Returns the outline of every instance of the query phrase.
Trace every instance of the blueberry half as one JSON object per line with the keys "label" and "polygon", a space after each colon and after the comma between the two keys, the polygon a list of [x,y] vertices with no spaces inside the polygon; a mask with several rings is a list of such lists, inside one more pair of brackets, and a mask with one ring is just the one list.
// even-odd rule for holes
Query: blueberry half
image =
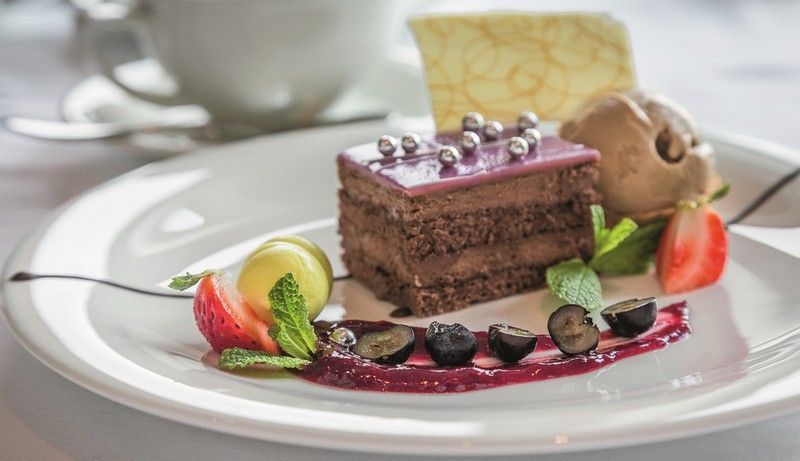
{"label": "blueberry half", "polygon": [[396,325],[386,330],[370,332],[363,335],[357,340],[353,348],[353,352],[366,359],[382,364],[400,364],[405,362],[410,356],[414,350],[415,344],[415,335],[413,329],[404,325]]}
{"label": "blueberry half", "polygon": [[608,307],[601,312],[603,318],[609,326],[615,335],[623,337],[634,337],[639,335],[650,329],[654,325],[657,314],[657,304],[654,296],[649,298],[639,299],[635,298],[617,303]]}
{"label": "blueberry half", "polygon": [[503,324],[494,324],[489,327],[488,332],[488,342],[489,348],[493,355],[504,362],[509,363],[517,362],[534,351],[538,339],[535,334],[527,330]]}
{"label": "blueberry half", "polygon": [[468,363],[475,355],[477,351],[477,341],[473,333],[468,329],[462,325],[457,323],[451,325],[438,323],[434,321],[430,325],[426,332],[425,343],[426,348],[432,359],[440,366],[456,366]]}
{"label": "blueberry half", "polygon": [[573,304],[566,304],[557,309],[548,319],[548,331],[554,343],[563,354],[572,355],[582,354],[595,350],[598,344],[600,335],[599,330],[588,316],[589,312],[581,306]]}

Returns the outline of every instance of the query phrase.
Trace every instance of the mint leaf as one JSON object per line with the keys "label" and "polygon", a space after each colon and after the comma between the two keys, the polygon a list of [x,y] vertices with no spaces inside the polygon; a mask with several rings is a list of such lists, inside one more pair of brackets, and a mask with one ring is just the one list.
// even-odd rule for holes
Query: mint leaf
{"label": "mint leaf", "polygon": [[603,207],[599,205],[590,205],[591,217],[593,226],[595,242],[596,249],[603,238],[603,232],[605,229],[605,220]]}
{"label": "mint leaf", "polygon": [[595,248],[594,259],[612,250],[637,229],[637,224],[632,220],[628,218],[624,218],[620,221],[611,229],[606,228],[605,216],[603,208],[599,205],[591,205],[590,209],[594,234]]}
{"label": "mint leaf", "polygon": [[256,351],[238,348],[224,349],[219,358],[219,368],[231,370],[231,369],[251,367],[260,364],[289,369],[300,368],[311,363],[310,361],[286,356],[274,356],[262,351]]}
{"label": "mint leaf", "polygon": [[726,196],[727,196],[730,191],[731,187],[730,183],[725,183],[716,191],[710,196],[707,203],[711,203],[720,200]]}
{"label": "mint leaf", "polygon": [[295,358],[310,360],[316,351],[316,335],[313,327],[308,319],[309,315],[307,305],[300,291],[299,286],[292,273],[288,273],[278,280],[268,294],[271,310],[276,323],[269,331],[271,337],[276,340],[283,351]]}
{"label": "mint leaf", "polygon": [[194,274],[186,273],[186,274],[173,277],[168,285],[169,288],[180,291],[184,291],[198,283],[203,278],[207,276],[216,274],[218,272],[214,270],[207,270],[202,272]]}
{"label": "mint leaf", "polygon": [[606,225],[604,211],[601,205],[592,205],[590,206],[594,237],[595,246],[594,252],[596,255],[607,241],[611,231],[605,227]]}
{"label": "mint leaf", "polygon": [[589,310],[595,310],[602,307],[602,290],[598,276],[591,267],[578,258],[574,258],[551,267],[547,269],[546,274],[547,285],[554,294],[566,302],[579,305]]}
{"label": "mint leaf", "polygon": [[648,270],[653,255],[657,249],[667,221],[665,218],[640,227],[633,232],[614,249],[604,254],[594,257],[590,264],[596,271],[608,274],[628,275],[642,273]]}
{"label": "mint leaf", "polygon": [[282,351],[292,357],[304,360],[312,360],[312,356],[307,347],[302,339],[290,333],[288,329],[275,325],[269,329],[268,333],[279,345]]}
{"label": "mint leaf", "polygon": [[604,235],[602,242],[596,242],[595,247],[595,253],[593,259],[599,257],[615,248],[638,228],[638,226],[634,221],[629,218],[623,218],[611,229]]}

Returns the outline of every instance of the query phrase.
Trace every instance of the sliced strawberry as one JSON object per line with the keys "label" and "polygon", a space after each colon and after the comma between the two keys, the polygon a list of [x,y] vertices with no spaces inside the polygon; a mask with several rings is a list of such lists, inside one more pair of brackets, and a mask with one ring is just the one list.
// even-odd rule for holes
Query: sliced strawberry
{"label": "sliced strawberry", "polygon": [[725,268],[728,250],[727,235],[720,215],[707,204],[684,203],[679,205],[667,225],[660,241],[656,256],[656,269],[663,292],[670,294],[683,292],[709,285],[719,280]]}
{"label": "sliced strawberry", "polygon": [[213,273],[202,278],[198,286],[194,301],[194,312],[198,328],[214,350],[220,353],[223,349],[236,347],[254,350],[261,350],[274,354],[280,354],[279,347],[267,333],[268,327],[257,315],[250,305],[244,300],[228,277],[219,273]]}

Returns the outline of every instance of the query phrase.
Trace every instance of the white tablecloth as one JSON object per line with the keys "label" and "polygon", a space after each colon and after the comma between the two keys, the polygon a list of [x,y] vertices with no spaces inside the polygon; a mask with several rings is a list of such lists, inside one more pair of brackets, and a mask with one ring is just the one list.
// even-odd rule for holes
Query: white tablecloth
{"label": "white tablecloth", "polygon": [[[525,7],[570,9],[607,9],[630,26],[642,86],[668,92],[682,101],[706,128],[730,130],[800,147],[800,41],[796,36],[800,17],[800,1],[690,1],[636,2],[529,2]],[[0,323],[0,459],[204,460],[225,459],[324,460],[389,460],[403,457],[331,452],[248,440],[197,429],[144,414],[92,394],[53,373],[17,345],[5,325]],[[52,208],[85,189],[147,162],[122,142],[52,143],[21,138],[0,131],[0,261],[4,260],[16,242]],[[4,8],[0,1],[0,114],[57,117],[57,102],[66,90],[94,69],[73,35],[73,14],[66,5],[51,3],[12,3]],[[630,460],[731,459],[800,460],[800,414],[736,429],[678,441],[629,448],[537,458],[588,460],[607,459]],[[454,2],[435,9],[464,8],[464,2]],[[505,3],[506,8],[519,7],[519,2]],[[527,457],[494,459],[532,459]],[[469,8],[481,8],[477,2]]]}

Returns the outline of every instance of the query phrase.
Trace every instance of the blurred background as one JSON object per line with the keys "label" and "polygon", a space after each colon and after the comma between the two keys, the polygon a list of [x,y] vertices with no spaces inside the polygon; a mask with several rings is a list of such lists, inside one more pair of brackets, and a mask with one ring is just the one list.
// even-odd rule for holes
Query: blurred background
{"label": "blurred background", "polygon": [[[51,210],[90,187],[152,161],[270,132],[385,117],[429,117],[418,52],[405,22],[406,15],[433,12],[504,10],[604,11],[627,24],[641,87],[670,94],[689,109],[706,131],[729,132],[800,148],[800,38],[800,0],[503,1],[325,0],[148,0],[141,5],[132,0],[0,0],[0,113],[4,127],[0,129],[0,264],[20,238]],[[4,358],[3,371],[14,367],[15,373],[0,373],[0,458],[37,446],[41,456],[116,459],[115,447],[122,445],[142,450],[120,432],[106,431],[88,444],[80,429],[58,426],[40,434],[29,431],[51,417],[60,422],[96,411],[127,412],[133,430],[144,430],[154,419],[105,401],[56,377],[17,346],[4,325],[0,325],[0,351]],[[752,456],[759,456],[758,443],[796,447],[796,440],[781,436],[779,420],[770,431],[760,431]],[[34,395],[55,390],[66,403],[62,408],[44,408]],[[732,450],[722,434],[707,456],[714,459]],[[2,403],[13,400],[26,411],[13,413]],[[154,447],[166,446],[169,437],[148,432],[162,442]],[[738,430],[738,440],[747,440],[748,428]],[[278,72],[280,78],[260,80],[261,76]],[[241,441],[243,445],[258,448],[257,442]],[[325,454],[308,451],[317,460]]]}

